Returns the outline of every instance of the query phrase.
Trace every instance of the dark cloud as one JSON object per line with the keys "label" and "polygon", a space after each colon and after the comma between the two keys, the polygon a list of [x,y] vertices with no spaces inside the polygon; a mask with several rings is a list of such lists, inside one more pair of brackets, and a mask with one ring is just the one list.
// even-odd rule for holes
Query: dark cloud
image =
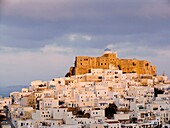
{"label": "dark cloud", "polygon": [[[15,0],[12,2],[8,0],[2,4],[1,23],[5,25],[6,34],[4,31],[0,33],[5,36],[6,35],[11,37],[11,40],[4,38],[1,42],[5,43],[2,45],[6,45],[20,47],[33,48],[30,46],[41,47],[49,42],[45,42],[54,38],[59,38],[64,35],[73,33],[88,34],[94,36],[103,38],[101,46],[108,45],[104,43],[115,42],[122,42],[125,40],[134,42],[140,44],[140,42],[147,44],[153,43],[160,43],[154,40],[153,36],[156,35],[158,36],[154,38],[160,38],[162,32],[168,32],[170,26],[169,25],[170,18],[169,17],[168,6],[166,2],[154,1],[138,1],[131,0],[126,2],[118,1],[76,1],[78,0],[70,1],[56,1],[52,0],[48,2],[44,0],[40,1],[25,1]],[[163,44],[167,45],[166,41],[162,41]],[[109,39],[105,39],[106,35],[110,37]],[[127,40],[127,36],[132,38]],[[140,39],[134,37],[142,37]],[[68,44],[62,42],[63,45]]]}

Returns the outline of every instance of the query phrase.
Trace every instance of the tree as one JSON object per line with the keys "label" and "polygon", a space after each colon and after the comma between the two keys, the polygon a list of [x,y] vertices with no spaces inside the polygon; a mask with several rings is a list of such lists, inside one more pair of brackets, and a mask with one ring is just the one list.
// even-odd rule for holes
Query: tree
{"label": "tree", "polygon": [[77,117],[83,117],[84,113],[85,113],[85,111],[79,110],[78,110],[76,114]]}
{"label": "tree", "polygon": [[132,117],[131,119],[131,123],[137,123],[137,118],[136,117]]}
{"label": "tree", "polygon": [[83,116],[83,118],[90,118],[90,114],[89,113],[85,113]]}
{"label": "tree", "polygon": [[90,114],[89,113],[85,113],[85,109],[84,111],[81,110],[77,107],[73,108],[75,107],[68,107],[68,111],[74,113],[72,114],[77,116],[77,117],[90,118]]}
{"label": "tree", "polygon": [[118,113],[117,112],[117,105],[116,107],[115,103],[110,103],[108,107],[105,108],[105,117],[110,118],[112,118],[114,114]]}

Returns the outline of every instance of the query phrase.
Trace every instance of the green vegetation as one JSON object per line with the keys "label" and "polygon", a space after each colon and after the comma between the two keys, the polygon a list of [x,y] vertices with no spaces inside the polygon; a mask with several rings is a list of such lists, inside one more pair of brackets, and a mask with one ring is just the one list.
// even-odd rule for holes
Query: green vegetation
{"label": "green vegetation", "polygon": [[115,103],[110,103],[108,107],[106,108],[105,109],[105,117],[109,118],[109,119],[113,117],[115,116],[113,115],[117,113],[117,105],[116,107]]}

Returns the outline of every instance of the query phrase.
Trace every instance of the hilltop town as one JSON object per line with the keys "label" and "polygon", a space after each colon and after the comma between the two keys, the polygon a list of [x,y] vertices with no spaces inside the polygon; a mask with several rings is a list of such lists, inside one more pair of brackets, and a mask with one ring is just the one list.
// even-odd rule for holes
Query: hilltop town
{"label": "hilltop town", "polygon": [[76,57],[75,64],[66,75],[66,77],[55,78],[51,80],[47,81],[38,80],[32,81],[28,88],[22,88],[21,92],[11,92],[10,97],[0,98],[0,110],[5,113],[7,117],[7,121],[11,125],[2,123],[2,127],[29,128],[161,128],[170,128],[170,82],[165,74],[158,76],[156,73],[156,66],[151,65],[147,60],[127,59],[121,59],[117,58],[117,53],[112,53],[111,49],[106,49],[101,57],[96,57],[80,56]]}

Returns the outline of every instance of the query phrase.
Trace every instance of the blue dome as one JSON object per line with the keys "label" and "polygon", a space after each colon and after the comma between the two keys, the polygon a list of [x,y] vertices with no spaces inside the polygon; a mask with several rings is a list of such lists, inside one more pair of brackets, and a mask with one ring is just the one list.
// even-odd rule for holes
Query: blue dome
{"label": "blue dome", "polygon": [[111,49],[107,48],[103,51],[111,51]]}

